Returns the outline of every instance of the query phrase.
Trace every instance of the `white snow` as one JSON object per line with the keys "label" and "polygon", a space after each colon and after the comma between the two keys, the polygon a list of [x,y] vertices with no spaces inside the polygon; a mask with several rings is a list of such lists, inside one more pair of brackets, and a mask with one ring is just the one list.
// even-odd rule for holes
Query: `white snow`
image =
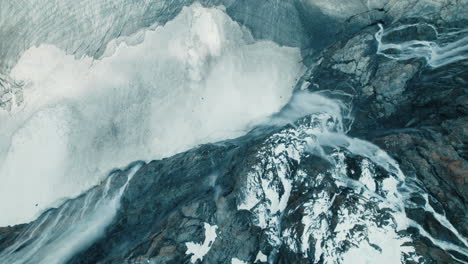
{"label": "white snow", "polygon": [[245,262],[237,258],[232,258],[231,260],[231,264],[247,264],[247,262]]}
{"label": "white snow", "polygon": [[316,241],[315,251],[314,258],[318,260],[323,253],[321,246],[325,241],[322,241],[326,238],[330,231],[328,222],[325,217],[326,216],[330,215],[330,209],[332,205],[333,201],[325,192],[321,192],[312,200],[304,204],[304,214],[302,218],[302,223],[304,226],[304,230],[300,239],[301,243],[300,251],[306,256],[309,249],[309,240],[312,236]]}
{"label": "white snow", "polygon": [[364,159],[361,164],[361,176],[359,180],[360,181],[371,191],[374,192],[376,191],[376,184],[373,178],[373,175],[374,171],[372,170],[371,163],[366,159]]}
{"label": "white snow", "polygon": [[[152,30],[143,30],[134,36],[134,41],[115,40],[109,44],[104,57],[98,60],[87,57],[78,59],[51,45],[32,47],[23,54],[10,74],[13,79],[24,82],[24,104],[8,113],[0,109],[0,181],[0,211],[9,213],[0,215],[0,226],[25,222],[33,219],[36,214],[63,198],[75,196],[101,180],[109,170],[138,159],[148,160],[166,157],[200,144],[239,136],[286,104],[302,68],[299,49],[283,47],[268,41],[255,41],[245,29],[234,22],[220,9],[202,7],[199,3],[186,8],[173,20]],[[125,43],[139,43],[132,46]]]}
{"label": "white snow", "polygon": [[[286,128],[266,140],[263,146],[258,152],[259,164],[253,165],[247,177],[244,193],[238,208],[250,210],[254,216],[254,223],[263,229],[272,246],[285,245],[294,252],[301,253],[304,257],[313,258],[316,264],[321,258],[327,263],[375,263],[375,261],[385,263],[400,263],[403,258],[418,261],[419,257],[412,246],[407,246],[403,244],[412,240],[408,237],[401,236],[397,233],[409,225],[403,209],[403,198],[398,189],[404,179],[397,163],[383,151],[371,143],[345,136],[340,114],[342,107],[329,105],[323,109],[329,109],[332,114],[325,112],[312,114],[308,123],[297,125],[292,129]],[[305,181],[311,190],[325,178],[320,174],[313,179],[306,180],[308,176],[300,171],[292,176],[287,161],[292,160],[299,162],[308,152],[324,157],[334,165],[330,172],[338,187],[346,187],[354,189],[360,199],[337,209],[337,226],[332,231],[329,221],[332,213],[330,209],[337,195],[324,191],[315,193],[312,199],[301,205],[302,218],[301,223],[291,225],[281,231],[279,227],[280,219],[292,189]],[[361,169],[359,180],[353,180],[347,176],[346,152],[364,157],[360,163]],[[374,177],[376,165],[388,170],[389,176],[381,181],[379,190]],[[378,221],[377,217],[384,213],[383,208],[387,208],[393,218],[383,223]],[[347,242],[351,243],[351,249],[344,252],[336,251]],[[325,153],[323,146],[331,147],[334,151]],[[282,112],[275,119],[281,121]],[[302,112],[290,109],[285,112]],[[309,255],[311,251],[310,247],[314,247],[312,251],[315,255]],[[285,196],[284,205],[281,197]],[[280,190],[277,186],[284,187]]]}
{"label": "white snow", "polygon": [[241,203],[237,206],[238,210],[250,210],[259,203],[260,199],[260,197],[258,193],[254,191],[260,183],[261,180],[259,175],[258,172],[260,168],[255,169],[254,167],[253,170],[249,172],[248,173],[246,177],[247,179],[245,191],[245,196]]}
{"label": "white snow", "polygon": [[267,262],[267,256],[264,254],[263,253],[261,250],[259,250],[256,256],[256,258],[254,262],[254,263],[261,262]]}
{"label": "white snow", "polygon": [[187,249],[186,254],[188,255],[192,255],[191,258],[191,262],[194,263],[198,260],[202,261],[204,256],[208,253],[211,248],[211,247],[217,236],[216,231],[218,227],[215,225],[211,225],[207,223],[204,223],[205,234],[205,238],[203,243],[201,244],[197,243],[189,242],[186,243]]}

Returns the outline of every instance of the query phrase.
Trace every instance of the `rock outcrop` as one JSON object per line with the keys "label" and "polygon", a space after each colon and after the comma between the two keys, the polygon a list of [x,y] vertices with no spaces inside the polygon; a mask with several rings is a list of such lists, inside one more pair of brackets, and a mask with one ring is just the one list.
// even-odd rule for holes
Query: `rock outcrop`
{"label": "rock outcrop", "polygon": [[[468,77],[466,55],[466,46],[461,46],[459,55],[447,54],[443,52],[458,52],[454,49],[434,54],[439,56],[439,62],[443,60],[443,56],[459,58],[447,64],[430,65],[434,59],[426,56],[425,52],[418,55],[417,47],[406,59],[385,56],[379,53],[379,30],[376,26],[360,33],[348,40],[340,42],[325,50],[319,59],[319,64],[314,66],[303,80],[310,90],[337,90],[348,94],[353,102],[355,119],[350,134],[368,139],[383,148],[397,160],[406,174],[421,180],[435,200],[440,202],[453,222],[466,237],[467,233],[466,199],[468,176],[466,166],[467,118],[467,84]],[[411,26],[394,26],[405,32],[394,31],[384,37],[401,44],[409,38],[421,41],[431,41],[435,44],[438,38],[444,38],[441,34],[434,34],[435,26],[424,23],[416,23]],[[467,39],[466,33],[456,30],[451,41],[466,43]],[[374,38],[371,32],[377,32]]]}

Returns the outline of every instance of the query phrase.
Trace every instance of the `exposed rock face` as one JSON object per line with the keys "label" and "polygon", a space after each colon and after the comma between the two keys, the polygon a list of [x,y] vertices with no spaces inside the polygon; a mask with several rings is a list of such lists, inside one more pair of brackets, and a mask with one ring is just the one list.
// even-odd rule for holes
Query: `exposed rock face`
{"label": "exposed rock face", "polygon": [[[466,168],[467,114],[467,79],[466,44],[458,45],[467,41],[466,33],[452,28],[452,42],[444,42],[444,33],[437,32],[437,26],[416,21],[411,26],[398,24],[394,26],[381,39],[382,27],[373,39],[372,34],[377,28],[367,29],[348,40],[339,42],[324,51],[319,59],[319,63],[306,74],[305,82],[311,90],[338,90],[352,95],[355,108],[355,118],[351,134],[366,138],[374,142],[385,150],[397,160],[406,176],[420,180],[431,197],[430,201],[445,214],[465,238],[468,233],[467,226],[467,196],[468,171]],[[427,50],[406,46],[413,39],[423,46],[431,42],[431,50]],[[392,53],[381,53],[384,40],[395,44]],[[420,221],[424,221],[431,225],[432,220],[420,212],[416,213],[408,212],[411,217],[418,215]],[[464,50],[455,56],[443,56],[447,52],[457,52],[457,50]],[[442,232],[436,227],[426,227],[434,233]],[[452,260],[437,259],[435,263],[448,263]],[[439,49],[439,42],[450,49]],[[458,56],[459,60],[445,60],[449,58]],[[436,46],[434,54],[432,48]]]}
{"label": "exposed rock face", "polygon": [[[248,28],[256,38],[273,40],[283,45],[301,47],[307,71],[297,84],[298,89],[321,93],[354,107],[351,113],[340,104],[339,115],[326,111],[309,113],[293,123],[259,127],[240,138],[202,146],[166,159],[134,164],[123,170],[114,172],[102,183],[81,196],[47,212],[30,224],[0,228],[0,260],[10,263],[240,263],[365,263],[369,261],[387,263],[468,263],[468,172],[467,168],[468,114],[468,32],[466,28],[467,1],[367,1],[367,5],[360,1],[246,1],[203,1],[207,5],[225,4],[227,14]],[[192,1],[129,3],[114,13],[107,9],[108,2],[103,2],[87,15],[105,17],[95,32],[80,22],[74,24],[80,43],[71,38],[57,42],[76,56],[89,55],[99,57],[106,43],[117,36],[130,34],[143,27],[166,22]],[[0,105],[7,110],[12,103],[21,103],[21,85],[0,74]],[[0,55],[6,58],[1,67],[7,70],[24,48],[3,43]],[[55,41],[53,35],[32,34],[26,46]],[[88,226],[99,227],[102,233],[78,236],[89,231]],[[0,38],[19,35],[3,32]],[[127,10],[133,11],[123,18],[118,15]],[[43,19],[41,23],[59,23]],[[92,31],[90,38],[80,37]],[[349,137],[345,133],[373,143]],[[56,252],[64,244],[66,249]]]}
{"label": "exposed rock face", "polygon": [[[269,261],[291,263],[297,262],[312,263],[339,261],[341,255],[353,246],[375,238],[365,237],[379,227],[386,227],[390,233],[396,221],[390,212],[397,208],[383,206],[365,193],[367,189],[382,196],[391,195],[384,183],[397,177],[376,166],[367,158],[353,157],[346,151],[338,149],[329,154],[332,161],[318,155],[312,155],[305,149],[315,143],[313,134],[323,129],[324,123],[332,122],[327,115],[319,114],[303,120],[296,128],[289,126],[269,132],[263,130],[261,136],[248,135],[242,140],[215,145],[207,145],[167,160],[151,162],[136,174],[122,198],[122,208],[108,232],[111,237],[105,236],[89,249],[76,256],[70,263],[86,263],[90,261],[139,263],[149,259],[151,263],[181,263],[189,260],[188,244],[192,242],[202,245],[208,239],[207,226],[216,226],[216,237],[201,260],[207,263],[229,263],[234,257],[249,263],[264,263],[257,259],[258,255],[268,256]],[[380,179],[375,181],[368,176],[375,170],[381,171]],[[346,182],[354,180],[365,185],[360,188]],[[407,258],[415,257],[416,253],[409,251]],[[396,242],[401,237],[394,232]],[[368,241],[378,245],[381,241]],[[346,224],[355,227],[349,230]],[[401,243],[405,242],[403,234]]]}
{"label": "exposed rock face", "polygon": [[[410,263],[455,261],[453,256],[463,259],[467,243],[443,214],[443,206],[426,193],[424,189],[416,185],[414,177],[405,177],[393,160],[375,146],[359,140],[346,137],[341,132],[339,120],[325,113],[317,113],[281,128],[269,127],[260,128],[239,139],[203,146],[167,159],[151,162],[145,165],[131,165],[126,170],[113,172],[107,180],[87,194],[49,211],[30,226],[20,226],[7,231],[2,240],[3,251],[0,258],[14,262],[21,256],[29,256],[34,263],[59,260],[71,263],[179,263],[185,262],[228,263],[235,259],[250,263],[341,263],[360,258],[359,262],[377,258],[385,261]],[[83,226],[96,225],[96,221],[88,221],[94,213],[103,218],[108,207],[99,207],[109,200],[113,201],[120,189],[123,193],[112,221],[96,241],[79,243]],[[67,242],[67,250],[53,251],[56,246]],[[338,145],[327,140],[330,136],[340,138]],[[68,222],[74,225],[73,232],[65,228]],[[75,237],[74,244],[67,239]]]}
{"label": "exposed rock face", "polygon": [[[466,59],[441,66],[431,67],[431,59],[421,56],[399,61],[376,55],[375,50],[379,48],[377,42],[365,31],[346,41],[340,42],[325,51],[320,63],[308,73],[307,83],[311,83],[309,90],[340,90],[352,95],[356,112],[353,128],[350,133],[359,136],[364,136],[377,144],[394,156],[400,163],[406,173],[422,180],[433,195],[440,201],[445,201],[445,208],[451,208],[452,214],[458,214],[454,220],[466,236],[466,188],[468,172],[466,168],[466,146],[467,82]],[[418,27],[428,27],[427,24],[415,24],[419,33],[415,35],[407,32],[397,34],[411,34],[411,38],[429,40],[434,37],[433,26],[429,27],[431,33],[426,33]],[[408,35],[401,35],[400,38],[394,35],[392,41],[403,43],[402,37],[408,39]],[[466,39],[466,35],[460,34],[457,39]]]}

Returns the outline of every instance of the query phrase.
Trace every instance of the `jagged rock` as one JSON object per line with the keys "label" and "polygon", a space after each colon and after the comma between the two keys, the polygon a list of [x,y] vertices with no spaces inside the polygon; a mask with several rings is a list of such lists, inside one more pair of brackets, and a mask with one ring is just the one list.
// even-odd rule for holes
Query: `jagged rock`
{"label": "jagged rock", "polygon": [[[293,126],[260,128],[238,139],[203,146],[175,156],[143,165],[130,165],[126,170],[113,172],[108,179],[85,195],[57,209],[53,209],[21,232],[20,238],[10,239],[17,231],[7,229],[7,235],[0,245],[7,249],[0,253],[0,258],[14,257],[18,254],[34,256],[34,251],[49,252],[51,245],[44,244],[39,248],[27,245],[45,236],[57,237],[54,243],[60,243],[62,228],[56,224],[65,215],[79,226],[93,224],[81,215],[87,216],[87,204],[104,204],[106,196],[117,197],[121,191],[120,205],[104,233],[88,246],[76,244],[74,250],[60,256],[69,263],[179,263],[183,262],[224,263],[237,259],[253,264],[259,254],[276,263],[340,263],[358,253],[357,248],[366,248],[368,254],[379,252],[395,257],[390,251],[397,249],[396,259],[409,263],[430,258],[440,262],[451,255],[431,253],[438,248],[418,232],[425,230],[436,238],[464,248],[452,226],[441,220],[442,215],[423,208],[432,208],[427,198],[420,196],[422,208],[409,205],[406,211],[402,211],[404,200],[398,188],[404,188],[415,196],[420,195],[423,189],[411,189],[393,161],[379,153],[377,148],[368,153],[354,148],[355,140],[343,137],[350,142],[342,146],[327,147],[327,141],[321,142],[321,133],[340,133],[339,121],[322,112],[302,119]],[[405,214],[417,224],[408,226],[410,232],[406,232],[401,219]],[[81,205],[84,209],[74,213],[73,209]],[[390,240],[381,244],[382,236]],[[9,252],[9,245],[18,251]]]}

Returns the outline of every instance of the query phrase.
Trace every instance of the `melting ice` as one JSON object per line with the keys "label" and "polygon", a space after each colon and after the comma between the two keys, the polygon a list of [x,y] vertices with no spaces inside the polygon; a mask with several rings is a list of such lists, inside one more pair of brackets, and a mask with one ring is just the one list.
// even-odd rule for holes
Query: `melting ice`
{"label": "melting ice", "polygon": [[75,196],[96,183],[111,169],[138,159],[144,160],[161,158],[190,148],[198,144],[239,136],[260,120],[277,111],[288,101],[301,70],[299,49],[278,46],[270,41],[255,41],[247,30],[234,22],[220,9],[206,9],[197,4],[186,8],[173,20],[150,31],[143,31],[129,38],[120,39],[110,43],[103,58],[95,60],[89,57],[78,59],[51,45],[33,47],[24,53],[10,74],[13,79],[24,82],[24,104],[13,109],[11,113],[1,112],[0,151],[0,212],[9,212],[0,216],[0,226],[29,221],[42,210],[57,203],[60,198]]}

